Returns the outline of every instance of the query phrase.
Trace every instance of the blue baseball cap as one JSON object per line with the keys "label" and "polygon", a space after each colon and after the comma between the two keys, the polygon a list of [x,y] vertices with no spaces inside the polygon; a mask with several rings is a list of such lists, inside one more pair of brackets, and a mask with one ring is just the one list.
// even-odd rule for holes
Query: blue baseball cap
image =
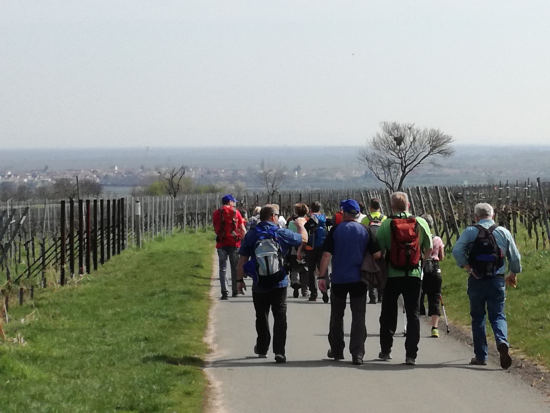
{"label": "blue baseball cap", "polygon": [[356,200],[350,199],[348,199],[341,202],[341,206],[342,210],[346,213],[353,214],[359,214],[360,209],[359,205]]}
{"label": "blue baseball cap", "polygon": [[237,202],[239,202],[230,194],[226,194],[228,195],[223,196],[222,201],[222,203],[226,204],[230,202],[230,201]]}

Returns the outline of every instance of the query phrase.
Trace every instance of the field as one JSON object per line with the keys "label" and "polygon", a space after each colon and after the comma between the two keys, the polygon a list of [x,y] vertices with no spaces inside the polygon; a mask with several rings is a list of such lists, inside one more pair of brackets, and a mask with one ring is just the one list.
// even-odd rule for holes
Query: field
{"label": "field", "polygon": [[134,411],[141,412],[176,411],[202,412],[206,381],[201,368],[208,348],[202,340],[207,322],[213,241],[212,233],[201,233],[181,234],[145,244],[142,250],[129,250],[111,260],[94,273],[64,287],[50,288],[41,291],[34,300],[22,306],[12,306],[10,312],[11,322],[4,326],[7,339],[0,347],[0,395],[2,412],[60,412]]}

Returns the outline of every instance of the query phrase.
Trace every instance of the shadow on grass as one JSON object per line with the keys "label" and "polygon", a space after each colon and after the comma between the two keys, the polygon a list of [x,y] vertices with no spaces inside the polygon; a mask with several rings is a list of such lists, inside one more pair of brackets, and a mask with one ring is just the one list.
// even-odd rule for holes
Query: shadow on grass
{"label": "shadow on grass", "polygon": [[205,367],[205,362],[198,357],[193,356],[175,357],[163,354],[159,354],[159,355],[143,357],[142,362],[147,363],[155,362],[168,364],[173,365],[184,366]]}

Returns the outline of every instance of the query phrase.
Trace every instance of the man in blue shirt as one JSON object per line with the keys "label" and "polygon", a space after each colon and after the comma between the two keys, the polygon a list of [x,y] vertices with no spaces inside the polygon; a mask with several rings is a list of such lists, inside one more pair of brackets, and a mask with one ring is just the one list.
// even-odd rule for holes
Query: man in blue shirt
{"label": "man in blue shirt", "polygon": [[328,337],[330,346],[327,356],[336,360],[342,360],[345,346],[343,321],[347,297],[349,293],[352,315],[352,320],[349,349],[352,356],[352,364],[359,365],[363,363],[367,333],[365,321],[367,285],[361,281],[361,265],[368,249],[376,259],[380,258],[381,254],[373,233],[370,227],[364,226],[355,221],[359,215],[359,204],[354,200],[350,199],[342,202],[343,221],[331,229],[324,243],[319,278],[319,288],[322,292],[326,291],[325,277],[332,257],[331,295],[331,311],[329,333]]}
{"label": "man in blue shirt", "polygon": [[245,286],[243,279],[246,270],[253,278],[252,296],[256,314],[256,323],[257,339],[254,351],[261,358],[265,358],[267,354],[271,340],[269,324],[269,314],[270,308],[274,316],[273,337],[273,348],[276,363],[286,363],[285,351],[287,324],[286,314],[287,306],[287,288],[289,281],[283,265],[279,265],[281,273],[277,272],[277,279],[260,282],[256,268],[250,268],[250,264],[246,265],[250,258],[252,264],[256,262],[256,253],[260,236],[265,236],[265,232],[272,231],[277,237],[277,241],[281,247],[280,256],[285,257],[290,247],[298,247],[302,242],[302,235],[290,230],[276,227],[279,216],[279,209],[274,205],[265,205],[260,212],[260,221],[255,228],[248,232],[242,242],[239,252],[237,283],[239,292],[241,292]]}
{"label": "man in blue shirt", "polygon": [[[475,356],[470,363],[476,365],[485,365],[488,357],[488,351],[485,322],[486,308],[500,356],[500,363],[502,368],[506,369],[511,366],[512,360],[509,354],[509,345],[507,339],[507,324],[504,310],[505,300],[505,285],[516,287],[517,279],[516,274],[521,272],[521,257],[511,234],[505,227],[496,227],[493,231],[494,238],[503,255],[508,260],[510,274],[505,278],[505,264],[496,270],[496,275],[492,276],[482,277],[475,273],[469,260],[469,254],[480,230],[473,225],[464,230],[453,249],[453,254],[459,267],[464,268],[469,273],[468,284],[468,292],[470,303],[470,311],[472,322],[472,332]],[[488,203],[480,203],[475,206],[474,211],[477,225],[487,229],[491,228],[495,224],[493,208]]]}

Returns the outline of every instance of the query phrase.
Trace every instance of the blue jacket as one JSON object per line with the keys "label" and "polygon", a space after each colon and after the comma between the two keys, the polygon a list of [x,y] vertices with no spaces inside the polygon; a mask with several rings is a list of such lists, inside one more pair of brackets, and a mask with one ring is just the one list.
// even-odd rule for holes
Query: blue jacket
{"label": "blue jacket", "polygon": [[[298,246],[301,244],[302,240],[301,234],[296,233],[288,229],[278,228],[276,224],[266,221],[262,221],[256,226],[264,230],[273,227],[277,228],[276,233],[279,238],[283,256],[287,255],[289,249],[294,246]],[[242,241],[239,251],[239,255],[248,257],[249,258],[254,258],[255,254],[254,250],[256,243],[258,240],[258,234],[256,230],[252,230],[247,233]],[[275,284],[269,288],[265,288],[254,282],[253,291],[258,293],[267,292],[273,289],[287,287],[289,283],[286,271],[284,280]]]}
{"label": "blue jacket", "polygon": [[[513,273],[519,273],[522,271],[521,264],[521,257],[510,231],[503,227],[498,226],[493,233],[497,243],[503,254],[507,259],[509,266],[509,271]],[[472,245],[478,234],[479,230],[473,226],[469,226],[463,231],[453,249],[452,253],[456,260],[458,266],[461,267],[468,264],[467,253],[471,250]],[[485,228],[491,227],[495,222],[491,219],[482,219],[477,223]],[[497,272],[497,274],[505,274],[505,264]]]}

